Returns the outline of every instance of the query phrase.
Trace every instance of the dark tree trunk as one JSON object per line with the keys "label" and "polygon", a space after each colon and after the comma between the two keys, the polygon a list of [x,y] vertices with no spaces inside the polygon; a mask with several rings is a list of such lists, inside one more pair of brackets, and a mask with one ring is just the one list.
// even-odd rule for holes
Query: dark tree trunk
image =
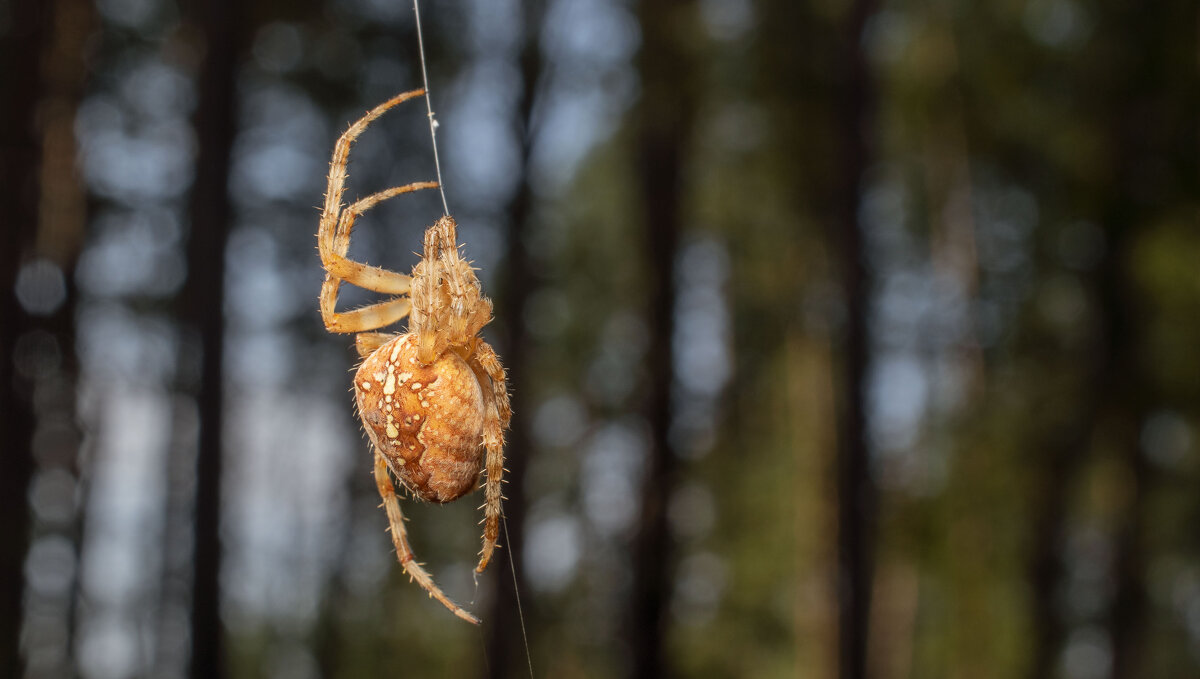
{"label": "dark tree trunk", "polygon": [[676,482],[677,460],[670,441],[675,293],[675,263],[682,226],[684,166],[691,135],[696,102],[691,62],[686,46],[695,17],[695,3],[688,0],[673,0],[665,2],[642,2],[638,7],[643,39],[637,63],[642,79],[642,96],[635,113],[636,166],[634,174],[640,193],[647,275],[649,344],[646,357],[647,373],[645,416],[650,429],[650,441],[640,494],[641,510],[633,545],[632,617],[628,635],[632,656],[631,676],[641,678],[670,676],[664,653],[671,585],[672,542],[666,507]]}
{"label": "dark tree trunk", "polygon": [[[1066,636],[1066,623],[1062,615],[1058,594],[1065,570],[1062,554],[1072,483],[1086,459],[1091,444],[1091,427],[1096,420],[1099,404],[1094,394],[1099,393],[1091,387],[1091,396],[1084,396],[1084,415],[1066,438],[1052,432],[1039,438],[1043,440],[1033,446],[1044,462],[1033,496],[1033,545],[1028,566],[1031,601],[1030,621],[1032,642],[1030,679],[1051,679],[1057,675],[1058,655]],[[1100,378],[1098,365],[1085,383],[1095,388]]]}
{"label": "dark tree trunk", "polygon": [[[1138,232],[1172,206],[1172,190],[1195,196],[1196,89],[1186,87],[1187,98],[1160,84],[1194,76],[1194,69],[1177,62],[1173,46],[1195,41],[1187,11],[1173,17],[1169,6],[1129,2],[1110,6],[1100,15],[1095,44],[1106,46],[1082,57],[1084,69],[1100,68],[1111,75],[1097,99],[1082,105],[1107,132],[1108,148],[1106,168],[1085,188],[1084,198],[1106,234],[1104,254],[1090,280],[1096,294],[1097,339],[1085,396],[1084,424],[1073,440],[1051,452],[1051,473],[1041,492],[1047,496],[1045,510],[1035,515],[1039,537],[1033,576],[1036,644],[1033,677],[1054,677],[1066,635],[1066,623],[1053,605],[1064,574],[1060,551],[1067,530],[1066,481],[1077,473],[1098,439],[1117,452],[1117,461],[1125,473],[1126,493],[1113,524],[1112,599],[1105,622],[1112,642],[1111,678],[1130,679],[1147,675],[1144,629],[1150,620],[1145,571],[1150,548],[1144,535],[1148,520],[1147,500],[1155,480],[1140,443],[1141,429],[1153,408],[1164,400],[1141,362],[1148,354],[1144,297],[1138,289],[1132,254],[1136,249]],[[1148,181],[1145,167],[1160,168]]]}
{"label": "dark tree trunk", "polygon": [[226,248],[232,213],[228,190],[231,151],[236,132],[236,73],[241,44],[242,18],[239,0],[206,0],[192,4],[192,13],[204,36],[205,58],[199,78],[199,105],[195,122],[198,147],[197,174],[191,197],[191,226],[188,247],[188,277],[185,286],[183,316],[189,330],[195,333],[200,353],[199,379],[195,389],[199,426],[196,460],[196,479],[190,673],[194,679],[219,679],[226,674],[222,623],[220,616],[220,578],[222,551],[220,534],[223,410],[223,359],[225,324],[223,310]]}
{"label": "dark tree trunk", "polygon": [[874,118],[875,92],[862,44],[863,29],[874,10],[874,0],[854,0],[849,10],[837,60],[842,71],[835,102],[836,126],[841,156],[839,176],[836,181],[832,244],[837,254],[846,309],[846,325],[842,341],[840,406],[838,410],[838,459],[837,463],[838,519],[839,673],[843,679],[861,679],[866,676],[875,517],[878,492],[870,474],[870,453],[867,441],[866,382],[870,357],[868,323],[871,283],[864,252],[862,230],[858,215],[862,188],[869,165],[869,143]]}
{"label": "dark tree trunk", "polygon": [[527,225],[531,217],[533,194],[528,171],[534,136],[532,123],[542,68],[539,37],[544,11],[543,0],[526,0],[524,23],[525,38],[519,58],[523,87],[513,131],[521,138],[520,188],[509,206],[506,238],[508,245],[502,292],[503,357],[508,373],[514,415],[506,445],[505,524],[502,542],[512,562],[502,554],[494,561],[496,593],[488,619],[486,676],[496,679],[524,674],[524,653],[523,622],[520,618],[518,593],[529,591],[524,585],[523,543],[526,511],[525,480],[528,458],[532,450],[530,427],[532,406],[528,391],[521,388],[527,370],[529,341],[524,322],[528,299],[534,284],[526,241]]}
{"label": "dark tree trunk", "polygon": [[[1147,185],[1141,170],[1169,157],[1174,146],[1184,139],[1167,137],[1165,148],[1155,148],[1155,138],[1164,139],[1160,130],[1152,129],[1151,112],[1160,107],[1175,107],[1182,102],[1157,100],[1164,97],[1157,85],[1167,74],[1163,36],[1173,34],[1168,10],[1129,1],[1114,9],[1108,29],[1112,36],[1140,36],[1124,49],[1116,71],[1122,75],[1111,97],[1108,124],[1114,185],[1097,194],[1104,209],[1100,219],[1107,236],[1105,255],[1100,264],[1098,302],[1107,324],[1105,335],[1109,350],[1106,359],[1105,409],[1102,423],[1114,434],[1129,484],[1128,497],[1114,527],[1113,581],[1115,585],[1108,623],[1112,644],[1112,679],[1133,679],[1144,676],[1143,633],[1148,605],[1145,581],[1146,549],[1144,533],[1150,472],[1140,444],[1140,429],[1150,412],[1152,386],[1138,360],[1145,353],[1143,308],[1134,274],[1131,252],[1136,229],[1149,223],[1150,216],[1162,208],[1150,197],[1158,192]],[[1182,42],[1194,35],[1194,30],[1174,34]],[[1194,154],[1196,136],[1192,117],[1191,148]]]}
{"label": "dark tree trunk", "polygon": [[[1138,220],[1137,207],[1129,200],[1131,180],[1127,170],[1122,170],[1118,186],[1127,188],[1114,191],[1104,221],[1109,240],[1107,252],[1101,263],[1098,300],[1104,320],[1108,352],[1104,357],[1104,405],[1095,422],[1098,429],[1109,433],[1120,452],[1121,462],[1128,476],[1129,493],[1114,529],[1113,579],[1115,587],[1108,626],[1112,640],[1112,679],[1132,679],[1146,675],[1141,671],[1142,631],[1147,605],[1144,579],[1145,561],[1143,534],[1149,471],[1139,441],[1140,428],[1149,413],[1148,385],[1137,364],[1140,342],[1138,300],[1129,257],[1133,223]],[[1139,164],[1140,136],[1129,118],[1115,139],[1119,168],[1135,167]]]}
{"label": "dark tree trunk", "polygon": [[54,426],[58,432],[52,443],[36,445],[33,451],[38,463],[38,472],[58,471],[75,483],[57,499],[69,508],[62,521],[33,522],[34,536],[57,534],[69,541],[76,559],[69,585],[59,594],[42,594],[37,604],[56,611],[66,632],[62,642],[62,674],[69,674],[75,644],[79,604],[82,545],[90,475],[80,449],[83,438],[79,430],[77,412],[79,364],[76,352],[76,314],[79,297],[74,274],[84,240],[87,218],[86,195],[76,168],[75,114],[82,96],[86,74],[85,44],[93,29],[94,16],[91,3],[75,0],[56,0],[51,5],[52,29],[41,67],[44,95],[39,105],[41,146],[40,201],[35,248],[37,255],[51,262],[62,272],[65,297],[57,310],[38,318],[37,326],[56,343],[59,357],[56,369],[39,375],[37,391],[41,394],[33,413],[37,426]]}
{"label": "dark tree trunk", "polygon": [[24,258],[30,255],[36,234],[39,191],[37,180],[41,152],[34,119],[41,91],[37,59],[48,33],[49,6],[39,0],[18,0],[9,6],[8,29],[0,38],[0,72],[3,76],[4,105],[0,107],[0,202],[4,205],[6,225],[0,231],[0,349],[0,438],[5,449],[3,472],[0,476],[0,599],[0,676],[21,677],[24,666],[19,643],[23,613],[24,565],[30,538],[30,510],[27,499],[34,466],[31,442],[33,432],[32,381],[17,368],[16,343],[32,326],[31,319],[16,298],[15,283]]}

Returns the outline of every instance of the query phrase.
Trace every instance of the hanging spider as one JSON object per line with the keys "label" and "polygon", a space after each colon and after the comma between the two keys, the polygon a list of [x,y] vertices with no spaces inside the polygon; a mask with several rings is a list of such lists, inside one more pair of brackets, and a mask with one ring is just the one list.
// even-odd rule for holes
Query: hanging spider
{"label": "hanging spider", "polygon": [[[454,218],[445,215],[424,233],[423,256],[410,276],[350,260],[346,256],[355,219],[380,202],[401,194],[438,187],[438,182],[420,182],[391,188],[344,206],[341,201],[350,146],[372,121],[394,106],[425,93],[422,89],[398,95],[370,111],[339,137],[334,150],[318,235],[319,250],[326,275],[319,300],[325,327],[332,333],[356,333],[356,347],[363,360],[355,375],[353,389],[359,414],[375,451],[375,479],[384,503],[397,556],[405,572],[458,617],[478,625],[479,620],[448,598],[414,558],[389,470],[415,497],[438,504],[453,501],[476,489],[486,456],[485,513],[482,550],[476,573],[485,570],[496,546],[502,499],[503,435],[511,416],[504,369],[493,349],[477,335],[492,317],[492,307],[470,265],[460,255]],[[334,311],[341,282],[394,297],[352,311]],[[409,332],[401,334],[374,332],[400,320],[409,314]]]}

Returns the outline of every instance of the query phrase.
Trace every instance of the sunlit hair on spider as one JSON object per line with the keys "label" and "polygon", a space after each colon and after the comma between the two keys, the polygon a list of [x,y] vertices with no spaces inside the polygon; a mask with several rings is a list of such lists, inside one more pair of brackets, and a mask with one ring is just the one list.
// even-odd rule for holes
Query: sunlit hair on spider
{"label": "sunlit hair on spider", "polygon": [[[422,257],[410,276],[348,259],[349,238],[356,219],[378,203],[401,194],[438,187],[438,182],[419,182],[387,189],[343,206],[342,200],[350,146],[369,124],[392,107],[425,93],[422,89],[400,94],[369,111],[339,138],[334,149],[318,235],[318,247],[326,274],[320,296],[320,308],[327,331],[356,334],[356,349],[363,358],[352,384],[358,412],[375,451],[375,477],[387,514],[397,557],[406,573],[458,617],[478,625],[479,620],[447,597],[413,556],[391,473],[417,498],[436,503],[450,502],[474,490],[486,469],[483,542],[476,573],[485,570],[497,545],[502,497],[503,435],[511,416],[505,372],[494,350],[477,335],[492,318],[492,309],[469,262],[461,258],[454,219],[445,215],[425,232]],[[392,296],[386,300],[348,311],[335,311],[341,282]],[[408,333],[386,333],[377,331],[406,317],[410,316]]]}

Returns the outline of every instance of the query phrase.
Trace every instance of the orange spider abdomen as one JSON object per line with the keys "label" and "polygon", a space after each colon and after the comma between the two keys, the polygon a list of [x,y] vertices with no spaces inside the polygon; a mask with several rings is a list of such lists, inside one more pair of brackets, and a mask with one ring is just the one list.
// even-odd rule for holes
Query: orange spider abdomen
{"label": "orange spider abdomen", "polygon": [[412,333],[401,335],[386,343],[365,359],[355,375],[354,389],[359,413],[371,440],[383,454],[391,469],[406,487],[417,496],[431,502],[450,502],[474,490],[481,472],[483,452],[482,439],[485,408],[482,389],[476,376],[464,360],[452,351],[447,351],[428,366],[417,361],[417,343]]}

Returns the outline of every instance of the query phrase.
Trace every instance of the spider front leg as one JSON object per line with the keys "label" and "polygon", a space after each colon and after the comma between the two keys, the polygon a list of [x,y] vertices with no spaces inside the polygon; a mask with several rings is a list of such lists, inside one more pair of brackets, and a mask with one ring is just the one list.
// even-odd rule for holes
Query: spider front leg
{"label": "spider front leg", "polygon": [[434,182],[419,182],[385,190],[359,200],[344,209],[335,223],[323,218],[318,236],[319,249],[327,274],[320,296],[320,307],[326,327],[330,332],[349,333],[371,330],[395,323],[408,314],[411,306],[406,298],[398,297],[347,312],[335,312],[339,284],[344,281],[365,289],[381,293],[403,295],[411,290],[411,276],[347,259],[345,255],[348,250],[350,235],[356,218],[380,202],[401,194],[439,186]]}
{"label": "spider front leg", "polygon": [[385,458],[376,447],[374,473],[378,489],[383,501],[389,521],[390,531],[399,562],[406,573],[430,594],[458,617],[477,626],[481,621],[449,599],[433,581],[431,576],[415,561],[415,557],[409,545],[403,517]]}
{"label": "spider front leg", "polygon": [[346,259],[351,232],[357,218],[379,203],[401,194],[438,187],[438,182],[416,182],[391,188],[371,195],[359,200],[342,210],[336,221],[323,219],[320,228],[318,243],[323,265],[330,275],[367,289],[385,293],[401,294],[409,291],[412,278],[406,275]]}
{"label": "spider front leg", "polygon": [[424,94],[424,90],[413,90],[396,96],[373,109],[353,124],[337,141],[331,161],[324,206],[319,224],[318,247],[327,275],[321,291],[320,304],[326,328],[332,332],[349,333],[371,330],[395,323],[410,311],[408,299],[396,298],[344,313],[335,312],[338,291],[342,280],[369,290],[386,294],[403,295],[409,291],[411,283],[409,276],[347,259],[350,235],[355,219],[378,203],[400,194],[438,186],[437,182],[419,182],[386,190],[357,201],[343,210],[342,199],[347,172],[348,156],[353,143],[369,124],[389,109],[405,101]]}
{"label": "spider front leg", "polygon": [[321,222],[321,233],[328,231],[331,235],[338,220],[347,172],[348,157],[351,145],[370,123],[394,106],[425,93],[422,88],[400,94],[374,108],[348,128],[336,142],[327,182],[327,188]]}
{"label": "spider front leg", "polygon": [[337,333],[354,333],[377,329],[397,322],[405,317],[411,309],[410,299],[399,297],[346,312],[336,312],[332,310],[336,303],[338,287],[341,281],[328,276],[322,287],[321,296],[322,314],[327,331]]}
{"label": "spider front leg", "polygon": [[[485,519],[481,557],[475,572],[483,572],[489,564],[498,539],[499,523],[502,512],[502,484],[504,469],[503,432],[508,427],[511,416],[511,408],[507,391],[505,371],[493,349],[484,340],[476,339],[472,359],[469,363],[478,375],[481,371],[493,388],[484,390],[488,411],[484,424],[483,442],[486,449]],[[485,382],[480,378],[481,386]]]}

